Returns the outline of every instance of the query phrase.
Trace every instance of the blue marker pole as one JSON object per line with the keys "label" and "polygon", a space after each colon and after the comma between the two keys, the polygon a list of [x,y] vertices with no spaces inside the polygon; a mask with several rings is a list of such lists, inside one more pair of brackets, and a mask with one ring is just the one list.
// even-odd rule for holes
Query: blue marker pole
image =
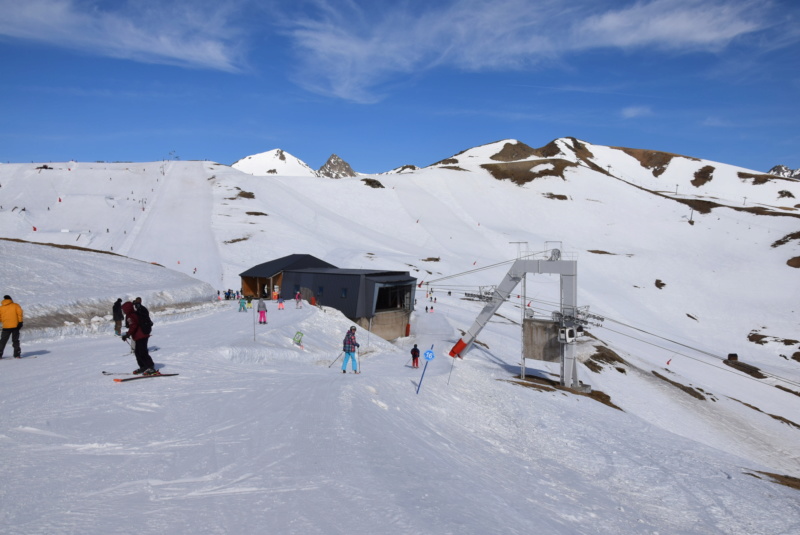
{"label": "blue marker pole", "polygon": [[434,359],[435,357],[433,350],[433,344],[430,350],[428,350],[424,353],[424,357],[426,361],[418,386],[416,393],[419,394],[421,386],[428,363]]}

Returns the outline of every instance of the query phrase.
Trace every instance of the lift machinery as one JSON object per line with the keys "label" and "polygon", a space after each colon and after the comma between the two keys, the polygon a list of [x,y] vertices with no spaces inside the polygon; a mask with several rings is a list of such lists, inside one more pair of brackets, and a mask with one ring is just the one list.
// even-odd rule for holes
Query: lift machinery
{"label": "lift machinery", "polygon": [[486,304],[464,336],[457,342],[449,352],[450,356],[460,358],[471,349],[478,335],[499,308],[504,303],[526,274],[560,274],[560,313],[555,315],[559,322],[558,337],[561,347],[561,385],[575,390],[584,391],[590,390],[590,387],[579,382],[577,376],[577,362],[575,356],[575,342],[579,329],[585,322],[578,317],[577,296],[577,260],[561,260],[561,250],[552,248],[548,259],[519,259],[514,262],[502,281],[495,289],[490,301]]}

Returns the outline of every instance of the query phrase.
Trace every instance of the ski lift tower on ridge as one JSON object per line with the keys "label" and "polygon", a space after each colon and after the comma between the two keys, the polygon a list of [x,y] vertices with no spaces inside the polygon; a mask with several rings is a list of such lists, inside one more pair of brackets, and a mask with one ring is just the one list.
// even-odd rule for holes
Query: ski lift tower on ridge
{"label": "ski lift tower on ridge", "polygon": [[539,274],[560,274],[560,313],[556,315],[559,321],[558,332],[558,340],[560,344],[561,362],[561,385],[578,391],[591,391],[591,386],[580,383],[577,376],[577,360],[575,356],[575,343],[578,332],[578,326],[582,324],[577,305],[577,260],[561,260],[561,249],[551,249],[548,259],[518,259],[514,262],[503,280],[496,288],[490,302],[486,304],[468,331],[450,350],[449,356],[463,358],[463,354],[470,350],[478,335],[494,314],[528,273]]}

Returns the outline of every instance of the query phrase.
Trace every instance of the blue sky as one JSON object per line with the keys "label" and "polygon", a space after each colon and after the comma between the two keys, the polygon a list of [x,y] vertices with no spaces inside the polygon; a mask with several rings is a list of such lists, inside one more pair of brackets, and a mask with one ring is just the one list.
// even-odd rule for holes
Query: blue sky
{"label": "blue sky", "polygon": [[474,146],[511,137],[539,147],[558,137],[573,136],[597,144],[669,151],[765,171],[779,163],[800,169],[800,4],[792,0],[447,0],[285,0],[178,1],[174,0],[0,0],[0,161],[152,161],[165,158],[208,159],[227,164],[252,154],[280,147],[317,169],[334,152],[360,172],[377,173],[407,164],[424,166]]}

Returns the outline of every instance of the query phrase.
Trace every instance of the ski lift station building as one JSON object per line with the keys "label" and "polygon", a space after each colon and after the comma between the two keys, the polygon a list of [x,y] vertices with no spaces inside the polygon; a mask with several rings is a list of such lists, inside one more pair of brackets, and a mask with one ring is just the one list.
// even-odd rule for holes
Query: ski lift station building
{"label": "ski lift station building", "polygon": [[243,293],[247,295],[272,297],[279,296],[288,301],[293,299],[298,291],[302,298],[310,303],[337,309],[353,322],[386,340],[408,335],[410,330],[410,315],[413,309],[417,279],[408,272],[367,269],[341,269],[310,255],[294,254],[253,267],[240,274]]}

